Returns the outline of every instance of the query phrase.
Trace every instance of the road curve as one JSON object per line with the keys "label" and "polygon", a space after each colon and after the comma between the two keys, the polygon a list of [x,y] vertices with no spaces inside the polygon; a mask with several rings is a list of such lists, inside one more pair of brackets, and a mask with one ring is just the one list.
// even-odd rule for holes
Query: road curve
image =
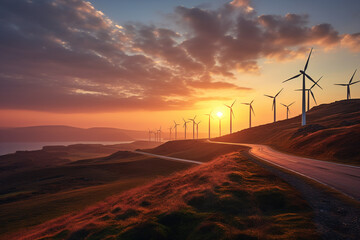
{"label": "road curve", "polygon": [[158,158],[168,160],[175,161],[179,161],[188,163],[199,164],[203,164],[203,162],[191,160],[178,158],[166,156],[154,154],[140,151],[134,151],[132,152],[144,155]]}
{"label": "road curve", "polygon": [[295,173],[311,179],[334,189],[348,196],[360,201],[360,167],[323,161],[291,155],[279,152],[266,145],[222,142],[208,141],[211,143],[247,146],[251,148],[249,152],[254,156],[262,160]]}

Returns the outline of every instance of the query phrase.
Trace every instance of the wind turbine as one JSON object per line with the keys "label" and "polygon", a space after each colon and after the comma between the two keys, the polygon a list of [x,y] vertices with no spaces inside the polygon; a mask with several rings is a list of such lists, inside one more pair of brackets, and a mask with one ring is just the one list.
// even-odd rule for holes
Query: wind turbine
{"label": "wind turbine", "polygon": [[161,134],[162,130],[161,129],[161,125],[160,128],[157,130],[158,134],[158,142],[161,142]]}
{"label": "wind turbine", "polygon": [[199,122],[194,124],[196,124],[196,139],[198,139],[198,127],[201,122],[200,120]]}
{"label": "wind turbine", "polygon": [[208,114],[204,114],[207,115],[209,117],[209,121],[208,126],[209,127],[208,132],[208,139],[212,138],[211,137],[210,131],[211,121],[211,117],[213,120],[212,114],[211,116],[212,112],[212,111]]}
{"label": "wind turbine", "polygon": [[234,102],[230,105],[232,106],[229,106],[225,104],[224,105],[230,109],[230,134],[232,134],[232,117],[234,116],[233,109],[232,108],[234,104],[236,101],[235,99]]}
{"label": "wind turbine", "polygon": [[193,139],[195,139],[195,126],[196,122],[195,124],[196,114],[193,119],[187,119],[193,122]]}
{"label": "wind turbine", "polygon": [[244,105],[248,105],[249,107],[249,128],[251,128],[251,117],[252,113],[253,113],[255,117],[255,114],[254,110],[252,106],[252,104],[254,100],[253,100],[249,103],[243,103]]}
{"label": "wind turbine", "polygon": [[283,83],[296,78],[302,75],[303,76],[302,87],[302,126],[306,125],[306,101],[305,94],[306,88],[305,81],[305,77],[312,81],[314,83],[316,83],[306,72],[308,65],[309,61],[313,48],[312,48],[309,54],[307,61],[305,65],[304,70],[300,70],[300,74],[294,76],[284,81],[283,82]]}
{"label": "wind turbine", "polygon": [[222,112],[218,112],[217,115],[219,119],[219,135],[221,138],[221,117],[223,116]]}
{"label": "wind turbine", "polygon": [[149,142],[151,142],[151,136],[152,132],[149,128],[148,130],[149,136]]}
{"label": "wind turbine", "polygon": [[172,127],[167,128],[169,129],[170,133],[169,141],[170,139],[171,141],[172,133]]}
{"label": "wind turbine", "polygon": [[354,76],[357,70],[355,70],[355,71],[347,84],[336,84],[334,85],[345,86],[347,87],[347,100],[351,99],[350,88],[351,85],[355,84],[360,82],[360,80],[355,82],[352,82]]}
{"label": "wind turbine", "polygon": [[[312,91],[312,88],[317,85],[318,86],[322,89],[320,85],[318,85],[318,83],[321,79],[323,77],[320,77],[309,89],[305,89],[305,90],[307,93],[307,111],[309,111],[310,105],[310,93],[312,97],[316,105],[317,105],[317,104],[316,100]],[[297,91],[302,91],[302,89],[296,89],[298,90],[294,90]]]}
{"label": "wind turbine", "polygon": [[153,131],[155,140],[155,142],[158,142],[158,132],[155,128],[155,131]]}
{"label": "wind turbine", "polygon": [[270,98],[273,98],[273,103],[272,108],[274,112],[274,122],[276,122],[276,98],[280,93],[283,89],[281,89],[275,96],[265,95],[266,96]]}
{"label": "wind turbine", "polygon": [[186,138],[186,133],[187,127],[187,123],[190,123],[188,122],[183,118],[184,123],[183,127],[185,128],[184,134],[185,132],[184,136],[185,134],[185,140]]}
{"label": "wind turbine", "polygon": [[289,116],[290,111],[289,107],[296,102],[292,102],[291,104],[287,105],[286,105],[282,103],[280,104],[287,108],[287,113],[286,114],[287,118],[285,119],[288,119],[288,114]]}
{"label": "wind turbine", "polygon": [[175,137],[175,140],[177,140],[177,126],[180,124],[178,124],[174,121]]}

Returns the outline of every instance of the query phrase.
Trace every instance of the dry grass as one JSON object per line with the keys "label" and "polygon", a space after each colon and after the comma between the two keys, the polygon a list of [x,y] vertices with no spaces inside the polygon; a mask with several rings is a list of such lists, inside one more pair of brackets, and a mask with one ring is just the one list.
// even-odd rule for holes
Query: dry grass
{"label": "dry grass", "polygon": [[36,227],[31,230],[18,233],[12,236],[8,236],[3,239],[86,239],[90,240],[101,239],[192,239],[319,239],[311,219],[311,210],[296,192],[286,184],[256,165],[247,160],[240,151],[221,156],[210,162],[158,180],[147,185],[129,190],[119,195],[110,198],[77,214],[68,215],[51,221]]}

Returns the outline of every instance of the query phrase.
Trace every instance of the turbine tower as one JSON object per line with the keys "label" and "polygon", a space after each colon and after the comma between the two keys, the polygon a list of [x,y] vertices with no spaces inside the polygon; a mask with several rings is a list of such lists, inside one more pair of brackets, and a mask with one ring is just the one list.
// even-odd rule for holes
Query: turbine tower
{"label": "turbine tower", "polygon": [[225,104],[224,105],[230,109],[230,134],[232,134],[232,117],[234,116],[233,109],[232,108],[234,104],[236,101],[235,99],[234,102],[230,105],[232,106],[229,106]]}
{"label": "turbine tower", "polygon": [[[305,90],[307,93],[307,111],[309,111],[310,105],[310,93],[312,97],[316,105],[317,105],[317,104],[316,100],[312,91],[313,88],[317,85],[318,87],[322,89],[320,85],[318,85],[318,83],[321,79],[323,77],[320,77],[319,80],[316,81],[316,85],[315,83],[308,89],[305,89]],[[296,89],[298,90],[294,90],[297,91],[302,91],[302,89]]]}
{"label": "turbine tower", "polygon": [[285,108],[286,106],[287,111],[286,109],[287,112],[286,113],[287,118],[285,119],[289,119],[288,118],[290,111],[289,107],[296,102],[292,102],[291,104],[287,105],[286,105],[282,103],[280,104],[283,105]]}
{"label": "turbine tower", "polygon": [[170,134],[169,137],[170,135],[169,140],[171,140],[172,134],[172,127],[167,128],[169,129]]}
{"label": "turbine tower", "polygon": [[283,89],[281,89],[275,96],[265,95],[266,96],[273,99],[273,102],[272,109],[274,112],[274,122],[276,122],[276,97],[280,94]]}
{"label": "turbine tower", "polygon": [[177,126],[180,124],[178,124],[174,121],[175,137],[175,140],[177,140]]}
{"label": "turbine tower", "polygon": [[208,126],[209,127],[208,130],[208,139],[212,138],[211,137],[210,131],[211,121],[211,117],[213,119],[212,115],[212,111],[208,114],[204,114],[207,115],[209,117],[209,121]]}
{"label": "turbine tower", "polygon": [[193,139],[195,139],[195,126],[196,122],[195,124],[196,114],[193,119],[187,119],[191,121],[192,121],[193,125]]}
{"label": "turbine tower", "polygon": [[284,81],[283,82],[283,83],[296,78],[302,75],[303,76],[302,87],[302,126],[306,125],[306,99],[305,94],[306,88],[305,79],[307,78],[310,80],[314,83],[316,83],[306,72],[311,54],[313,49],[311,49],[307,61],[305,65],[304,70],[300,70],[300,74],[294,76]]}
{"label": "turbine tower", "polygon": [[187,127],[187,123],[190,123],[188,122],[183,118],[184,124],[183,126],[185,130],[184,132],[185,140],[186,138],[186,133]]}
{"label": "turbine tower", "polygon": [[162,130],[161,129],[161,125],[160,128],[157,130],[158,134],[158,142],[161,142],[161,134]]}
{"label": "turbine tower", "polygon": [[198,139],[198,127],[201,122],[200,120],[199,122],[194,124],[196,124],[196,139]]}
{"label": "turbine tower", "polygon": [[252,113],[253,113],[255,117],[255,113],[254,110],[252,106],[252,103],[255,101],[253,100],[249,103],[243,103],[244,105],[248,105],[249,107],[249,128],[250,128],[252,127],[251,122],[251,117]]}
{"label": "turbine tower", "polygon": [[149,128],[148,130],[149,136],[149,142],[151,142],[151,136],[152,132]]}
{"label": "turbine tower", "polygon": [[360,81],[352,82],[354,76],[357,70],[355,70],[355,71],[347,84],[336,84],[334,85],[345,86],[347,87],[347,100],[351,99],[350,88],[351,85],[355,84],[360,82]]}

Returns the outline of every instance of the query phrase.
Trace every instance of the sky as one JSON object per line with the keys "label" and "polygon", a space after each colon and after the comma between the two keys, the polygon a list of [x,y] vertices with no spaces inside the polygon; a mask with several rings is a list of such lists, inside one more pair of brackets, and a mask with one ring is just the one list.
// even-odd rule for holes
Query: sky
{"label": "sky", "polygon": [[[253,126],[270,122],[273,118],[272,101],[263,94],[273,95],[283,88],[277,100],[277,119],[284,119],[287,111],[280,103],[288,104],[295,101],[291,108],[290,116],[299,115],[301,108],[301,93],[295,90],[301,87],[300,78],[283,84],[286,79],[295,75],[304,67],[309,51],[313,48],[307,72],[316,80],[323,76],[320,83],[323,89],[313,88],[317,103],[328,103],[346,98],[346,89],[333,83],[346,83],[360,64],[360,1],[352,0],[342,1],[338,0],[296,1],[283,0],[185,1],[95,0],[1,0],[0,8],[0,127],[11,127],[41,125],[69,125],[79,127],[112,127],[142,130],[158,128],[168,129],[173,123],[197,116],[200,132],[207,132],[207,112],[224,112],[222,123],[223,133],[229,132],[229,111],[224,104],[230,105],[235,99],[233,128],[236,132],[248,126],[249,107],[243,104],[254,100]],[[351,86],[352,98],[360,98],[360,84]],[[218,120],[215,113],[212,128],[214,136],[218,128]],[[354,81],[360,80],[360,73],[356,73]]]}

